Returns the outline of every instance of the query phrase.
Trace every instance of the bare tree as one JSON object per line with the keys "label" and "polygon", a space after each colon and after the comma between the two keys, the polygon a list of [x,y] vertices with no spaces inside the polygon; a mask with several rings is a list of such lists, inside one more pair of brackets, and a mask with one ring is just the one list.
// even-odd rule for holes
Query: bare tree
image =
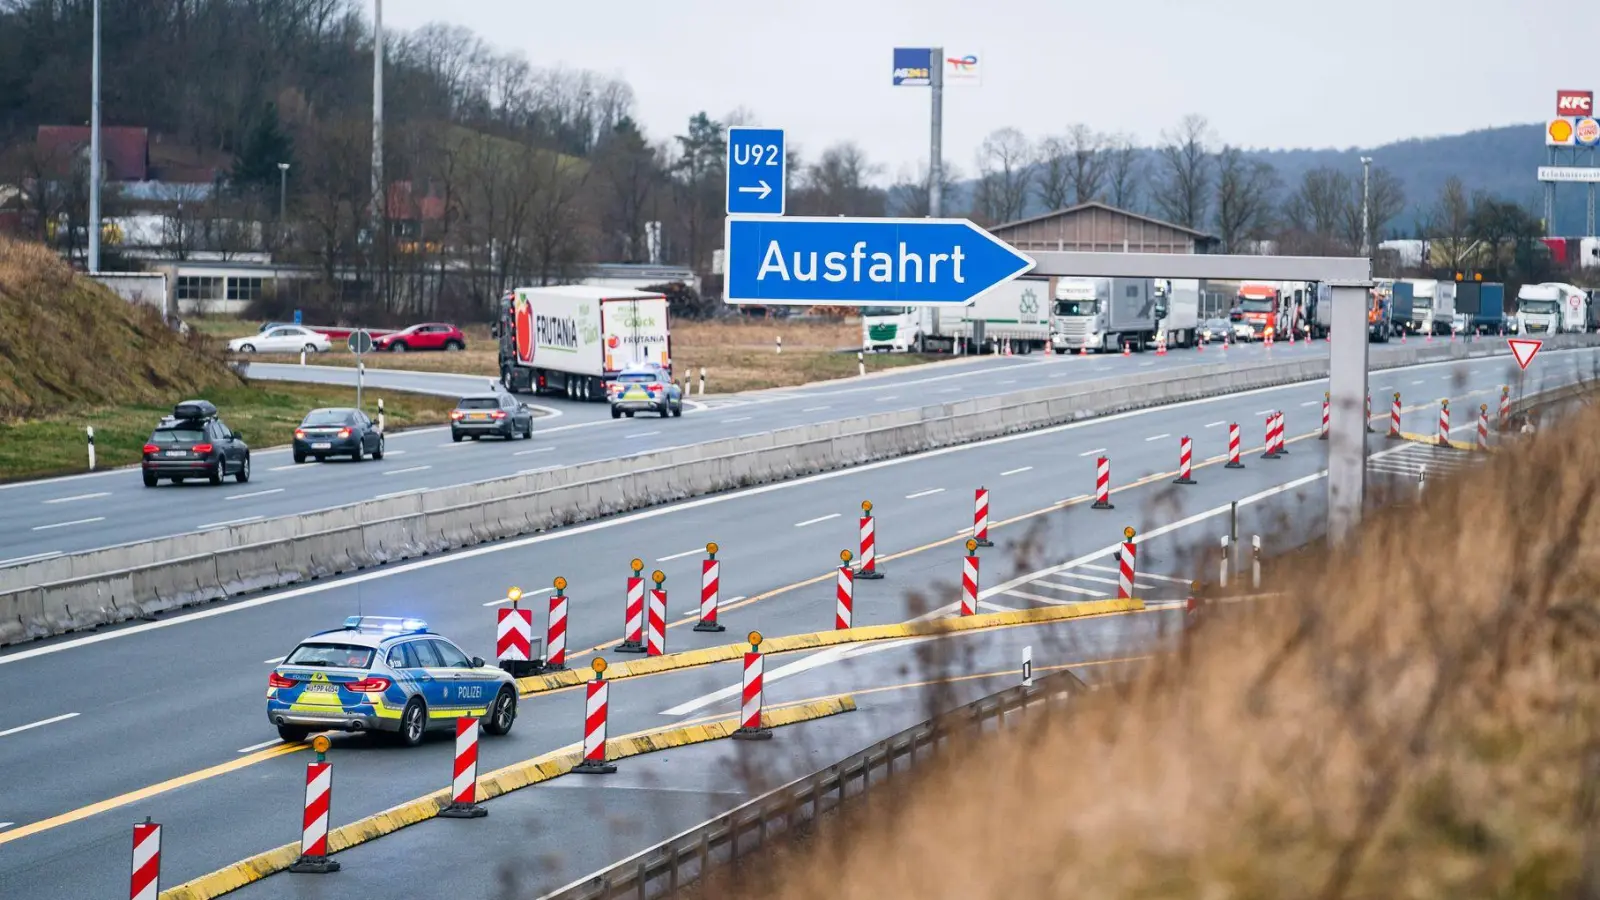
{"label": "bare tree", "polygon": [[1106,196],[1112,206],[1123,210],[1134,211],[1138,207],[1140,182],[1144,175],[1139,149],[1129,135],[1119,135],[1109,139],[1106,151]]}
{"label": "bare tree", "polygon": [[1203,116],[1192,114],[1185,117],[1176,129],[1163,134],[1164,143],[1157,150],[1160,174],[1153,197],[1156,208],[1171,222],[1193,229],[1202,228],[1207,217],[1214,162],[1209,148],[1211,128]]}
{"label": "bare tree", "polygon": [[1074,204],[1082,204],[1100,198],[1106,177],[1107,159],[1105,138],[1082,123],[1071,126],[1067,137],[1070,153],[1069,162]]}
{"label": "bare tree", "polygon": [[1072,202],[1072,171],[1071,148],[1067,138],[1056,136],[1044,138],[1040,144],[1035,186],[1038,198],[1047,211],[1053,211],[1069,207]]}
{"label": "bare tree", "polygon": [[[931,202],[930,197],[932,181],[931,173],[926,163],[921,163],[914,172],[903,172],[901,178],[892,186],[888,200],[889,208],[892,214],[899,217],[917,218],[931,216]],[[960,169],[946,162],[941,168],[941,194],[948,201],[956,184],[961,178]]]}
{"label": "bare tree", "polygon": [[1030,140],[1016,128],[1004,128],[991,133],[981,144],[978,154],[979,177],[974,199],[974,214],[987,223],[1009,222],[1020,218],[1026,202],[1033,161],[1033,151]]}
{"label": "bare tree", "polygon": [[1301,183],[1285,204],[1283,214],[1290,231],[1288,244],[1299,250],[1320,255],[1335,255],[1351,252],[1354,246],[1343,242],[1344,217],[1351,193],[1351,180],[1344,172],[1325,166],[1308,171],[1302,176]]}
{"label": "bare tree", "polygon": [[1225,145],[1216,155],[1217,177],[1215,227],[1224,253],[1240,253],[1248,242],[1259,241],[1264,237],[1271,222],[1274,197],[1279,181],[1276,170],[1267,162],[1245,159],[1239,148]]}
{"label": "bare tree", "polygon": [[886,192],[871,185],[870,181],[881,168],[869,162],[861,148],[853,143],[847,142],[829,148],[820,156],[817,162],[805,168],[792,200],[798,213],[808,215],[882,216],[885,212],[887,199]]}
{"label": "bare tree", "polygon": [[1464,268],[1464,262],[1471,257],[1474,239],[1472,203],[1461,179],[1451,175],[1442,187],[1439,197],[1428,212],[1423,224],[1428,245],[1428,263],[1436,268],[1455,269]]}
{"label": "bare tree", "polygon": [[[1403,186],[1398,177],[1384,167],[1372,166],[1369,173],[1368,231],[1374,252],[1385,226],[1404,210],[1405,199]],[[1363,185],[1361,176],[1358,174],[1347,179],[1350,185],[1343,208],[1342,222],[1343,236],[1350,248],[1359,254],[1362,240]]]}

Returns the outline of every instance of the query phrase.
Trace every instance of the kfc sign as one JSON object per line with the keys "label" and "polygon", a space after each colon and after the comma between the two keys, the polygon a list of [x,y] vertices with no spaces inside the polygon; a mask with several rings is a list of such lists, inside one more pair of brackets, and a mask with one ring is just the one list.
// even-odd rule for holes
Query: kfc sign
{"label": "kfc sign", "polygon": [[1559,90],[1556,116],[1588,116],[1593,114],[1593,91],[1581,91]]}

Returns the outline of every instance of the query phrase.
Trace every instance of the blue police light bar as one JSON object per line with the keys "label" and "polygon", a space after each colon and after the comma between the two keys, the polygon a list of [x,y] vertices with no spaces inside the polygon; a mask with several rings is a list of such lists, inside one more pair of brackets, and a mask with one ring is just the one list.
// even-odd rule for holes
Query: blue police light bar
{"label": "blue police light bar", "polygon": [[371,629],[398,633],[409,632],[422,632],[428,630],[428,625],[423,619],[413,617],[351,616],[344,621],[344,629],[349,630]]}

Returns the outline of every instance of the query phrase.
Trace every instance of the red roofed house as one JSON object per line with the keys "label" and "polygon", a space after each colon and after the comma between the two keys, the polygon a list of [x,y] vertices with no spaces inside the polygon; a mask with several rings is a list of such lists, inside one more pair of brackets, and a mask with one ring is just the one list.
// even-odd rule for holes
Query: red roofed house
{"label": "red roofed house", "polygon": [[[101,153],[105,169],[104,174],[108,181],[141,182],[148,179],[150,166],[148,129],[140,127],[101,127]],[[39,151],[47,158],[54,160],[58,176],[65,176],[70,172],[73,160],[81,154],[87,154],[91,138],[89,126],[40,126],[37,131],[36,143]]]}

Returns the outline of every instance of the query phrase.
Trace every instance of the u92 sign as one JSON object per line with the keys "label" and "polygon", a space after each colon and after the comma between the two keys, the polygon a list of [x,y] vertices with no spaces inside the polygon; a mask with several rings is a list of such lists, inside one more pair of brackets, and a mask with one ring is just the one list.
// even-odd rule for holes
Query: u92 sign
{"label": "u92 sign", "polygon": [[783,215],[786,205],[786,160],[783,130],[779,129],[733,127],[728,129],[727,161],[727,212],[731,215]]}

